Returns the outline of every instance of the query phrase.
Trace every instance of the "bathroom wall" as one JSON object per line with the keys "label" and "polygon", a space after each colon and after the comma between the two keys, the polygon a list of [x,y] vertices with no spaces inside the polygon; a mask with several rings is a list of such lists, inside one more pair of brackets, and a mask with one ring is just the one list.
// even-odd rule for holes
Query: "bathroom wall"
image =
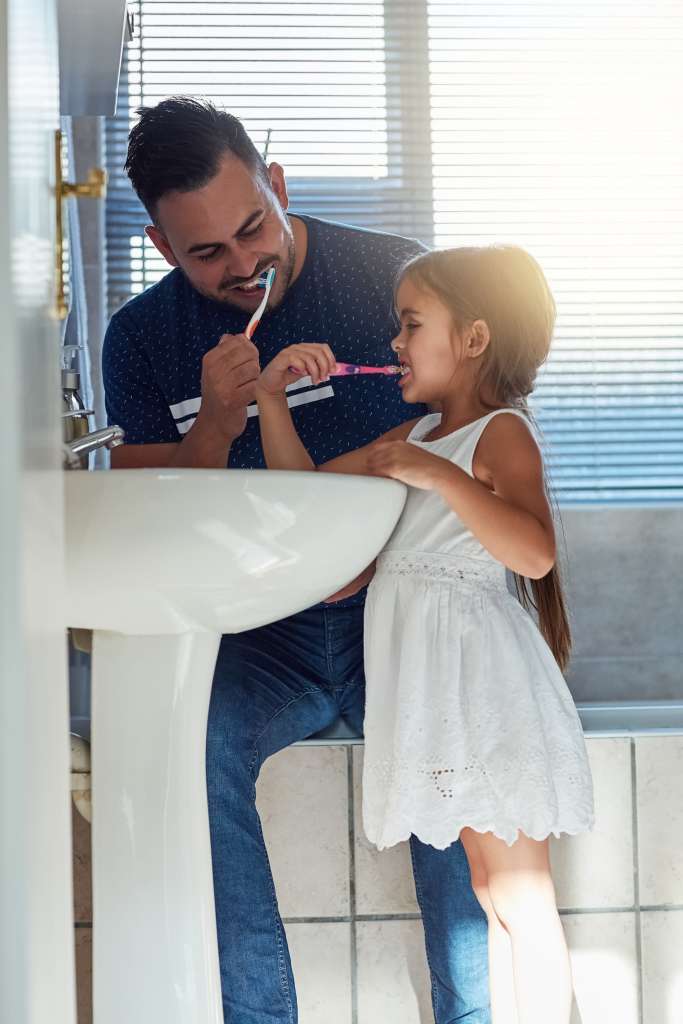
{"label": "bathroom wall", "polygon": [[568,561],[566,577],[575,641],[569,680],[576,701],[683,699],[683,584],[677,566],[683,529],[683,507],[623,508],[568,508],[562,511]]}
{"label": "bathroom wall", "polygon": [[[298,984],[301,1024],[433,1024],[421,926],[405,844],[379,854],[364,840],[359,818],[362,747],[299,745],[267,761],[258,784],[258,799]],[[562,919],[571,951],[578,1003],[573,1024],[679,1024],[683,1017],[683,878],[680,849],[683,844],[683,737],[587,739],[596,792],[597,827],[591,835],[553,841],[553,858]],[[89,1024],[91,918],[89,880],[88,826],[78,817],[75,826],[76,947],[79,978],[79,1024]]]}

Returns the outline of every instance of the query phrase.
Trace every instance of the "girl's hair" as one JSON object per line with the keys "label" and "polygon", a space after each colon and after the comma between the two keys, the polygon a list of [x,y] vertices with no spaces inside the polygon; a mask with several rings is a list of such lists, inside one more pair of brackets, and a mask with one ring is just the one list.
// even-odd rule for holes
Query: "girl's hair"
{"label": "girl's hair", "polygon": [[[540,266],[527,252],[516,246],[491,246],[435,250],[416,256],[402,268],[396,287],[405,279],[434,294],[450,313],[459,333],[477,320],[485,321],[490,331],[490,341],[482,357],[477,380],[481,401],[493,408],[504,406],[519,409],[534,423],[526,401],[534,386],[537,372],[548,356],[555,322],[555,302]],[[541,631],[561,668],[567,666],[571,647],[571,634],[559,571],[557,563],[544,578],[537,580],[514,575],[517,594],[523,606],[537,610]]]}

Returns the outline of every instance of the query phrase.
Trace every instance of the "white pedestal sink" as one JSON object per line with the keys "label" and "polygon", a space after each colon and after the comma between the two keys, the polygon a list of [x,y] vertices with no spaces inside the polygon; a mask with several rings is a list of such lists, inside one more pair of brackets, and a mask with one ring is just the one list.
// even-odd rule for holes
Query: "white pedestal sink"
{"label": "white pedestal sink", "polygon": [[66,473],[67,595],[69,625],[94,629],[92,698],[93,876],[93,995],[95,1024],[223,1024],[217,950],[204,767],[206,721],[211,684],[220,635],[266,624],[315,604],[357,575],[383,547],[404,507],[405,487],[392,481],[328,474],[185,469]]}

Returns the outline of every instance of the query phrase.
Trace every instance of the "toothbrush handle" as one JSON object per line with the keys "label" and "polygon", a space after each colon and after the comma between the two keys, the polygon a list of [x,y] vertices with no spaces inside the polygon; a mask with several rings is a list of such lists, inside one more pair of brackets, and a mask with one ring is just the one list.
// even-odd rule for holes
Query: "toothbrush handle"
{"label": "toothbrush handle", "polygon": [[392,375],[398,372],[398,368],[391,366],[368,366],[338,362],[337,369],[331,376],[342,376],[364,374],[371,374]]}
{"label": "toothbrush handle", "polygon": [[[357,375],[377,374],[384,375],[397,375],[400,371],[398,367],[390,365],[380,367],[378,366],[367,366],[356,364],[337,362],[337,369],[329,375],[339,377]],[[288,371],[298,374],[302,373],[297,368],[290,366]]]}
{"label": "toothbrush handle", "polygon": [[260,320],[266,307],[273,282],[275,278],[275,271],[272,267],[268,272],[264,286],[264,293],[261,302],[253,314],[244,332],[247,338],[251,340],[260,322]]}

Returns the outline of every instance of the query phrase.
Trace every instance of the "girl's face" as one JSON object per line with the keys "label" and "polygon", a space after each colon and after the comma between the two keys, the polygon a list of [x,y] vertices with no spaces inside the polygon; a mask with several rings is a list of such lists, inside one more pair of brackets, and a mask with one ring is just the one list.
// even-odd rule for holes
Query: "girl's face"
{"label": "girl's face", "polygon": [[464,365],[464,345],[453,323],[451,314],[433,293],[419,289],[408,279],[404,279],[400,285],[397,294],[397,310],[402,329],[391,345],[405,371],[399,382],[405,401],[411,403],[429,403],[441,401],[461,375]]}

